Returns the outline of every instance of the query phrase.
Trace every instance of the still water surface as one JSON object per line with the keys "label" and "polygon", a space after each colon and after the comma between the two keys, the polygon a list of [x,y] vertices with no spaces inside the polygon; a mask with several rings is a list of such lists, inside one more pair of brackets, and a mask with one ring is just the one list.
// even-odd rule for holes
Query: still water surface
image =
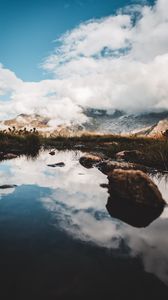
{"label": "still water surface", "polygon": [[[108,197],[107,190],[100,187],[101,183],[107,183],[106,176],[94,168],[89,170],[80,165],[78,161],[81,154],[73,151],[57,152],[55,156],[50,156],[47,151],[42,153],[35,159],[23,157],[0,163],[0,185],[7,184],[14,184],[18,187],[6,189],[0,189],[0,299],[24,299],[43,299],[47,300],[60,299],[126,299],[168,299],[168,208],[166,207],[160,217],[149,226],[145,228],[138,229],[111,217],[106,210],[106,205]],[[168,203],[168,184],[165,176],[160,178],[156,176],[152,179],[157,183],[164,198]],[[66,164],[64,168],[51,168],[46,165],[62,161]]]}

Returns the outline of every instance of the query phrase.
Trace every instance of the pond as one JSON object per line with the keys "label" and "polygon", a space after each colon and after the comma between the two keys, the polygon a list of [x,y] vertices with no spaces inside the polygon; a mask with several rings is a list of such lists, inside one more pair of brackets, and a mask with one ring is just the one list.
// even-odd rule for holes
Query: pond
{"label": "pond", "polygon": [[[37,158],[32,159],[24,156],[11,160],[0,162],[0,185],[15,185],[12,187],[0,189],[0,266],[1,284],[0,293],[1,299],[45,299],[45,300],[74,298],[85,299],[127,299],[168,299],[168,209],[166,206],[161,216],[145,228],[136,228],[110,216],[106,208],[108,196],[107,190],[99,185],[107,182],[107,177],[95,168],[87,169],[80,165],[79,160],[81,153],[72,151],[59,151],[52,157],[48,151],[42,151]],[[167,177],[154,175],[153,179],[162,193],[164,199],[168,202],[168,188]],[[63,161],[66,166],[53,168],[47,165]]]}

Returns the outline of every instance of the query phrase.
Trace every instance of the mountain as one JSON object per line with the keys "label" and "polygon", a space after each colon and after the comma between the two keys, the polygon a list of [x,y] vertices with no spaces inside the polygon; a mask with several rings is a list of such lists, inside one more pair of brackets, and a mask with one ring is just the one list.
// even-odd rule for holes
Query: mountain
{"label": "mountain", "polygon": [[126,113],[120,111],[116,111],[112,114],[108,114],[106,111],[89,109],[90,110],[85,111],[85,113],[89,118],[89,122],[85,124],[84,124],[86,129],[90,131],[95,131],[103,133],[114,133],[118,134],[123,133],[128,133],[137,132],[141,130],[143,128],[151,128],[152,126],[156,126],[160,120],[168,119],[168,112],[156,113],[148,113],[139,115],[131,114],[124,114]]}
{"label": "mountain", "polygon": [[17,128],[17,129],[21,129],[25,127],[28,129],[31,128],[49,128],[48,123],[50,119],[45,117],[45,118],[37,114],[30,115],[26,114],[20,114],[15,118],[3,121],[3,122],[0,123],[4,125],[4,126],[13,127],[13,126]]}
{"label": "mountain", "polygon": [[67,125],[68,124],[63,124],[56,126],[51,126],[52,123],[50,118],[42,116],[38,114],[27,115],[29,114],[21,114],[12,119],[9,119],[4,121],[0,121],[0,129],[6,129],[14,127],[18,130],[26,128],[28,130],[35,128],[42,133],[46,135],[50,135],[54,136],[59,134],[62,135],[66,135],[70,136],[79,132],[84,131],[104,133],[113,133],[117,134],[124,133],[134,133],[146,135],[151,135],[167,129],[168,127],[168,112],[160,113],[155,113],[136,115],[129,115],[124,113],[120,111],[115,111],[112,115],[103,110],[88,109],[84,111],[88,119],[87,123],[83,124],[76,124],[72,123]]}
{"label": "mountain", "polygon": [[158,122],[158,123],[154,125],[136,132],[136,134],[141,135],[152,136],[156,136],[162,133],[162,132],[164,133],[167,129],[168,131],[168,119],[165,119]]}
{"label": "mountain", "polygon": [[40,132],[42,134],[46,136],[50,136],[63,135],[68,136],[73,135],[75,131],[76,132],[83,130],[83,126],[81,126],[77,124],[69,124],[71,125],[63,124],[58,125],[55,127],[51,126],[50,123],[51,119],[37,114],[30,114],[32,115],[26,114],[20,114],[14,118],[2,121],[0,121],[0,129],[3,130],[8,130],[9,128],[14,131],[18,130],[24,130],[25,128],[29,131],[34,129],[34,128]]}

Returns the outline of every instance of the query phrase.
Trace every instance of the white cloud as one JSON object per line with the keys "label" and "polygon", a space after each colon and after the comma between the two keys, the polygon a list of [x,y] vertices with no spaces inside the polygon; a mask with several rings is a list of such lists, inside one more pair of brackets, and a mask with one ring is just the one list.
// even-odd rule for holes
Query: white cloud
{"label": "white cloud", "polygon": [[43,63],[43,68],[48,71],[52,72],[54,78],[35,83],[31,82],[24,82],[16,77],[11,71],[7,70],[0,66],[0,95],[10,91],[11,93],[10,101],[0,104],[1,110],[1,116],[5,116],[11,111],[15,114],[23,112],[28,113],[37,112],[42,114],[49,115],[59,123],[69,121],[78,121],[82,122],[86,120],[82,113],[81,107],[103,108],[109,110],[121,109],[130,112],[140,113],[146,111],[159,111],[168,109],[168,20],[167,12],[168,6],[167,0],[158,0],[154,7],[136,5],[136,6],[127,7],[116,15],[96,20],[91,20],[64,34],[59,40],[57,46],[52,55],[47,58]]}
{"label": "white cloud", "polygon": [[4,68],[2,64],[0,64],[0,96],[6,94],[8,92],[12,91],[16,89],[21,85],[22,81],[16,77],[16,76],[13,72],[9,70]]}

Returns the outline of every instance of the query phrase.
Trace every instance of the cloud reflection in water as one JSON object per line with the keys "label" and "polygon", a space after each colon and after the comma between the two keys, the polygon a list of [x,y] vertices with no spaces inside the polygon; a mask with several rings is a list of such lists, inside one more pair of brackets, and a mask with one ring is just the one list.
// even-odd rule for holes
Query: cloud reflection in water
{"label": "cloud reflection in water", "polygon": [[[93,243],[100,247],[105,247],[109,249],[119,249],[122,241],[124,241],[130,249],[129,255],[133,257],[140,256],[144,266],[145,271],[155,274],[161,280],[168,285],[168,241],[167,237],[168,225],[168,209],[166,208],[161,216],[146,228],[137,229],[126,224],[116,219],[112,219],[105,208],[108,196],[106,189],[99,188],[101,183],[107,183],[106,177],[96,169],[87,170],[78,163],[80,152],[66,152],[57,152],[56,155],[51,157],[47,152],[42,152],[36,160],[27,160],[24,156],[15,160],[2,162],[0,165],[0,174],[1,184],[33,185],[50,188],[49,196],[38,199],[43,205],[53,216],[53,223],[72,237],[86,242]],[[160,189],[165,199],[168,200],[167,196],[168,186],[164,178],[159,181],[154,177],[154,181],[158,183]],[[65,168],[50,168],[46,165],[54,163],[61,161],[65,163]],[[2,198],[4,193],[13,193],[12,188],[4,191],[0,191]]]}

